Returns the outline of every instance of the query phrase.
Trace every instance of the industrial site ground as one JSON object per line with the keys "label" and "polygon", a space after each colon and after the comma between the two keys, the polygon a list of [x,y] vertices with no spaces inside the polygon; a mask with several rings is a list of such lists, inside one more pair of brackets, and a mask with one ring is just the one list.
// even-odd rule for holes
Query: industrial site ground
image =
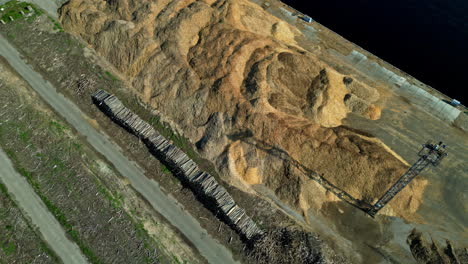
{"label": "industrial site ground", "polygon": [[[443,140],[449,147],[449,156],[440,167],[427,171],[418,179],[420,188],[410,189],[415,192],[421,192],[421,201],[409,201],[398,214],[391,212],[373,219],[349,204],[331,199],[325,202],[319,215],[311,211],[302,216],[273,194],[267,199],[235,188],[220,178],[211,162],[201,158],[189,140],[177,134],[165,117],[138,98],[126,77],[100,56],[82,40],[64,31],[60,24],[37,9],[36,14],[28,18],[16,17],[15,21],[0,26],[0,34],[16,47],[27,62],[62,94],[79,106],[92,126],[107,135],[123,149],[126,156],[144,170],[147,177],[158,182],[165,193],[176,198],[182,207],[199,221],[200,225],[215,239],[232,251],[235,259],[243,263],[249,263],[244,244],[236,233],[204,206],[199,199],[150,153],[141,141],[114,123],[93,105],[90,95],[100,88],[114,94],[130,109],[152,125],[218,180],[263,230],[286,226],[315,232],[337,252],[329,255],[338,263],[356,262],[353,258],[346,260],[339,252],[352,240],[354,249],[369,262],[399,263],[404,259],[411,263],[425,263],[423,258],[414,260],[412,256],[429,248],[430,244],[418,243],[419,235],[408,236],[415,227],[427,241],[432,239],[437,252],[445,250],[445,239],[450,240],[458,257],[453,260],[440,253],[440,261],[459,261],[451,263],[463,263],[468,260],[466,248],[467,235],[466,194],[466,177],[468,154],[466,132],[455,126],[444,123],[413,105],[407,99],[388,87],[378,86],[381,97],[379,103],[384,106],[380,120],[369,120],[353,113],[343,120],[343,125],[380,139],[409,163],[415,162],[420,145],[429,139]],[[170,263],[202,263],[206,262],[188,240],[151,208],[144,200],[119,173],[63,120],[47,106],[3,59],[0,66],[12,76],[20,89],[0,87],[0,114],[5,113],[9,120],[0,124],[0,145],[7,153],[19,171],[27,178],[72,239],[81,249],[92,263],[110,263],[117,256],[111,250],[135,251],[149,257],[138,261]],[[323,50],[334,49],[345,55],[357,47],[320,25],[313,23],[315,30],[309,37],[296,40],[299,44],[343,72],[371,82],[365,75],[329,56],[321,56]],[[6,260],[15,258],[21,253],[27,263],[35,253],[55,264],[58,260],[45,244],[36,239],[34,245],[25,242],[40,236],[19,212],[11,209],[5,219],[5,232],[9,234],[11,219],[17,217],[25,234],[24,238],[12,237],[1,246]],[[275,8],[284,7],[280,2],[270,1],[269,13],[280,14]],[[0,191],[0,201],[14,208],[12,199]],[[14,249],[26,243],[32,253],[25,254]],[[264,185],[253,186],[260,193],[270,194]],[[50,176],[38,180],[36,170]],[[384,62],[372,58],[389,69],[399,71]],[[77,183],[66,175],[81,175]],[[136,252],[122,252],[123,255],[139,257]],[[309,26],[301,22],[297,26],[307,31]],[[89,204],[96,205],[90,213]],[[0,75],[0,81],[10,77]],[[43,149],[42,154],[36,155],[38,149]]]}

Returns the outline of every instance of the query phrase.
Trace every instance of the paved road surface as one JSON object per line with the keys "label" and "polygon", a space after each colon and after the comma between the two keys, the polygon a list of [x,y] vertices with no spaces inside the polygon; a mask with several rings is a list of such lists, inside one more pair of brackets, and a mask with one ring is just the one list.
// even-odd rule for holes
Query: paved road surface
{"label": "paved road surface", "polygon": [[70,263],[77,264],[88,263],[86,259],[82,254],[78,246],[67,238],[60,224],[48,210],[40,198],[36,194],[24,177],[16,172],[12,164],[5,153],[0,148],[0,181],[3,182],[16,201],[20,208],[22,208],[31,219],[33,224],[37,226],[44,239],[61,259],[65,263]]}
{"label": "paved road surface", "polygon": [[55,19],[58,19],[57,9],[62,5],[58,2],[66,2],[62,0],[27,0],[24,2],[28,2],[32,3],[41,8],[44,10]]}
{"label": "paved road surface", "polygon": [[86,137],[88,142],[111,162],[120,173],[128,178],[133,187],[145,197],[155,209],[184,234],[210,263],[236,263],[233,259],[231,252],[210,236],[191,215],[182,209],[174,198],[162,192],[158,184],[154,181],[147,178],[144,174],[142,169],[123,155],[121,149],[106,136],[96,130],[85,120],[84,115],[73,103],[60,94],[57,93],[55,88],[45,80],[20,58],[19,53],[9,43],[4,37],[0,35],[0,55],[4,56],[14,69],[37,91],[39,95],[59,113],[80,133]]}

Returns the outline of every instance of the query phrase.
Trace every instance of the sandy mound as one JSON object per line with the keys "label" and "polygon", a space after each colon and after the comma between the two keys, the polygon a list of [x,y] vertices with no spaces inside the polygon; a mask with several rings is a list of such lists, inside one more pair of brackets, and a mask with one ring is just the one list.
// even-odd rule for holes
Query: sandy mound
{"label": "sandy mound", "polygon": [[[221,174],[230,182],[246,190],[250,184],[264,184],[275,192],[282,199],[299,210],[303,207],[320,208],[320,200],[335,199],[327,194],[323,199],[313,195],[317,187],[296,168],[301,166],[317,172],[339,187],[359,199],[375,201],[408,167],[380,143],[340,126],[343,118],[351,111],[371,119],[379,119],[381,109],[373,104],[380,96],[376,90],[347,76],[342,75],[310,53],[299,48],[294,39],[300,34],[298,30],[267,13],[258,6],[246,0],[197,1],[143,0],[71,0],[60,9],[60,19],[65,29],[79,35],[127,76],[142,99],[154,107],[175,125],[179,132],[194,142],[203,156],[214,162]],[[420,199],[407,192],[402,194],[391,204],[395,212],[418,207]],[[416,182],[418,194],[425,189]]]}
{"label": "sandy mound", "polygon": [[375,89],[357,80],[355,80],[349,77],[345,77],[343,80],[350,92],[359,98],[368,102],[369,103],[373,103],[377,101],[380,97],[380,96],[379,92]]}
{"label": "sandy mound", "polygon": [[244,151],[240,144],[240,141],[237,141],[229,146],[228,154],[229,164],[230,173],[237,179],[241,179],[242,183],[251,184],[260,184],[262,181],[262,179],[258,172],[258,167],[249,167]]}
{"label": "sandy mound", "polygon": [[345,97],[344,101],[349,110],[355,113],[357,113],[372,120],[376,120],[380,118],[381,113],[381,109],[377,106],[370,104],[366,101],[358,97],[353,94],[347,94]]}

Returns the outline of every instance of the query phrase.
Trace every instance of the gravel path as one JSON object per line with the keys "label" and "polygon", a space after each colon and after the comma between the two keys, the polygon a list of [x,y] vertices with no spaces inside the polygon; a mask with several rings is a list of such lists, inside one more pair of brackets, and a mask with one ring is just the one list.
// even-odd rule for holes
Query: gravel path
{"label": "gravel path", "polygon": [[24,210],[31,220],[34,225],[37,226],[44,239],[55,252],[60,257],[64,263],[71,263],[75,264],[88,263],[86,259],[82,254],[78,246],[67,238],[60,224],[48,210],[40,198],[36,194],[24,177],[16,172],[11,162],[5,153],[0,148],[0,179],[4,184],[12,195],[18,206]]}

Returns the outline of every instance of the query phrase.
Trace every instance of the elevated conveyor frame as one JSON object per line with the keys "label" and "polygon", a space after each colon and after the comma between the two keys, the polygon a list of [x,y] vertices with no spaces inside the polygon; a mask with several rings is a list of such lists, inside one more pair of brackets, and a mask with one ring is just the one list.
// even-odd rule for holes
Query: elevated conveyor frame
{"label": "elevated conveyor frame", "polygon": [[425,169],[430,165],[438,166],[443,158],[447,156],[446,147],[442,142],[435,144],[429,140],[418,153],[419,158],[399,179],[375,204],[365,210],[369,215],[373,217],[401,191],[405,187],[418,175]]}

